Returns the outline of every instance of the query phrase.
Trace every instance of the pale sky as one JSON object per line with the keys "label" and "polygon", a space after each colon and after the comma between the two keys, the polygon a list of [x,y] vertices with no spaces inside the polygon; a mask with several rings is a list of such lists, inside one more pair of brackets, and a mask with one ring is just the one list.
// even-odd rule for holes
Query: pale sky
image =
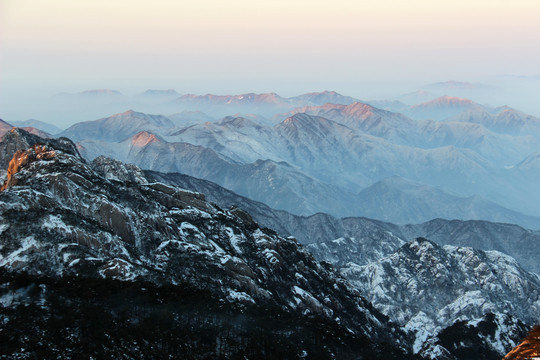
{"label": "pale sky", "polygon": [[29,92],[73,92],[97,88],[112,88],[131,95],[149,88],[173,88],[182,93],[231,93],[275,91],[287,97],[308,91],[337,90],[356,97],[367,98],[399,89],[438,81],[471,79],[503,74],[540,75],[540,0],[378,0],[362,1],[276,0],[268,1],[246,0],[147,0],[0,0],[0,96]]}

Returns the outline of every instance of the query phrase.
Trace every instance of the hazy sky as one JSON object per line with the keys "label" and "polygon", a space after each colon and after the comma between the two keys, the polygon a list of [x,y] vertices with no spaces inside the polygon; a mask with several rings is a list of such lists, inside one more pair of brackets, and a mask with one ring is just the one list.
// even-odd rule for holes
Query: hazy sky
{"label": "hazy sky", "polygon": [[149,1],[129,0],[0,0],[0,96],[15,96],[20,93],[79,91],[95,88],[113,88],[128,94],[140,92],[148,88],[173,88],[182,93],[230,93],[275,91],[288,97],[302,92],[332,89],[363,98],[392,94],[431,82],[449,80],[468,80],[499,74],[535,75],[540,74],[540,0],[379,0],[361,1],[276,0],[268,1],[246,0],[153,0]]}

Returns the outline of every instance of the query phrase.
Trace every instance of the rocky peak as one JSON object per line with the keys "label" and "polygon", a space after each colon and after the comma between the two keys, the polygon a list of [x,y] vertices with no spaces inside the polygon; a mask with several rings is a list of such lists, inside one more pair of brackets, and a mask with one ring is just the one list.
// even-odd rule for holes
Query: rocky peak
{"label": "rocky peak", "polygon": [[469,107],[477,105],[476,103],[468,99],[450,96],[445,95],[425,103],[419,104],[412,107],[415,108],[419,108],[440,107]]}
{"label": "rocky peak", "polygon": [[79,153],[75,144],[67,138],[61,137],[57,139],[51,138],[43,138],[28,132],[20,128],[12,128],[0,141],[0,168],[6,168],[16,152],[19,150],[26,150],[37,144],[42,144],[62,151],[68,154],[70,154],[78,158],[79,160],[84,161]]}
{"label": "rocky peak", "polygon": [[111,180],[116,180],[124,182],[131,182],[141,184],[147,184],[148,182],[142,169],[132,164],[125,164],[120,161],[102,156],[100,156],[92,161],[92,168],[99,174],[105,178]]}
{"label": "rocky peak", "polygon": [[526,338],[524,338],[518,346],[517,346],[504,357],[503,360],[529,360],[540,359],[540,325],[535,325],[530,331]]}
{"label": "rocky peak", "polygon": [[51,149],[44,145],[35,144],[29,149],[25,151],[23,150],[18,150],[14,155],[12,159],[9,164],[7,172],[7,178],[5,182],[1,188],[0,186],[0,191],[3,191],[9,187],[17,185],[18,181],[17,180],[16,175],[19,171],[33,162],[39,160],[45,161],[49,161],[56,157],[56,153],[55,150]]}

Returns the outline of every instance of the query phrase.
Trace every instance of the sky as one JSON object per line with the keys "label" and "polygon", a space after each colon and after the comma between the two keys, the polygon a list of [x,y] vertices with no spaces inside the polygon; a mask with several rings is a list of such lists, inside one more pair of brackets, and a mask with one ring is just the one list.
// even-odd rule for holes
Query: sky
{"label": "sky", "polygon": [[334,90],[361,98],[386,97],[413,90],[427,83],[450,80],[472,81],[500,75],[540,75],[540,0],[369,0],[332,0],[274,0],[270,1],[244,0],[150,0],[100,0],[84,1],[62,0],[0,0],[0,97],[14,100],[30,94],[52,95],[59,92],[74,92],[98,88],[112,88],[127,94],[134,94],[150,88],[175,89],[181,93],[209,93],[226,94],[275,91],[284,96],[291,96],[310,91]]}

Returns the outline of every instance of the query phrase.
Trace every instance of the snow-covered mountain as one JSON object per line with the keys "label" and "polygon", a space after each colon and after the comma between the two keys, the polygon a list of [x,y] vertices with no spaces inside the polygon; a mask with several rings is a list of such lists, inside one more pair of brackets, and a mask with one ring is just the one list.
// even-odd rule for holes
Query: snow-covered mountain
{"label": "snow-covered mountain", "polygon": [[351,128],[360,130],[371,135],[395,141],[406,141],[411,128],[414,127],[414,121],[403,115],[384,110],[379,109],[367,104],[359,102],[355,102],[349,105],[331,104],[325,104],[321,106],[311,106],[303,107],[292,110],[289,114],[292,115],[300,113],[304,113],[310,115],[318,116],[332,120]]}
{"label": "snow-covered mountain", "polygon": [[[494,162],[503,161],[507,165],[512,165],[521,160],[525,155],[535,151],[540,145],[537,140],[520,136],[503,135],[498,132],[493,132],[481,123],[473,121],[459,121],[458,117],[455,121],[442,122],[433,120],[413,120],[400,114],[375,108],[371,105],[359,103],[347,105],[326,104],[322,106],[314,106],[295,109],[289,114],[300,113],[309,114],[326,118],[360,131],[383,139],[393,144],[405,145],[425,149],[433,149],[448,146],[473,150],[480,155]],[[521,135],[511,131],[510,135]],[[525,123],[529,123],[528,119],[522,119]]]}
{"label": "snow-covered mountain", "polygon": [[[276,161],[285,161],[301,169],[308,174],[322,181],[340,186],[350,191],[356,191],[388,176],[397,175],[420,181],[427,178],[434,182],[452,189],[470,188],[472,182],[477,181],[489,172],[490,163],[472,150],[455,146],[445,146],[428,149],[396,144],[384,138],[372,135],[324,117],[299,113],[288,118],[271,128],[266,127],[248,120],[235,119],[217,123],[208,123],[196,125],[171,134],[170,140],[186,142],[211,148],[218,153],[241,162],[251,162],[257,159],[272,159]],[[399,132],[399,124],[394,127]],[[515,158],[521,160],[520,156]]]}
{"label": "snow-covered mountain", "polygon": [[349,96],[345,96],[334,91],[325,90],[321,92],[312,92],[289,98],[288,100],[293,103],[315,105],[322,105],[330,103],[333,104],[339,104],[348,105],[355,102],[358,102],[359,100]]}
{"label": "snow-covered mountain", "polygon": [[[321,117],[297,114],[272,128],[266,127],[244,118],[227,118],[219,122],[195,125],[162,137],[144,131],[119,143],[85,140],[80,142],[81,152],[90,159],[103,154],[153,170],[165,172],[179,172],[213,181],[232,190],[266,203],[273,207],[304,215],[320,212],[328,212],[337,216],[373,216],[376,212],[373,204],[363,201],[364,192],[354,196],[354,189],[371,184],[373,180],[396,172],[408,177],[439,179],[444,184],[455,189],[467,185],[487,174],[487,162],[478,156],[455,148],[425,150],[389,144],[379,138],[361,134],[345,126]],[[454,197],[455,202],[462,201],[461,208],[471,207],[470,214],[489,214],[488,220],[513,222],[517,215],[498,217],[488,211],[488,202],[477,201],[472,206],[467,200]],[[427,208],[420,213],[410,213],[410,218],[381,218],[397,222],[425,221],[437,216],[463,216],[459,210],[452,212],[439,211],[431,217]],[[450,183],[453,173],[467,173],[454,183]],[[418,208],[422,207],[422,201],[431,201],[425,198],[416,200]],[[523,218],[522,224],[532,224]],[[295,165],[288,167],[283,161]],[[479,162],[474,166],[472,159]],[[409,165],[414,158],[414,166]],[[276,159],[263,161],[257,159]],[[438,169],[433,163],[441,165]],[[200,156],[210,157],[204,160]]]}
{"label": "snow-covered mountain", "polygon": [[[444,211],[441,207],[434,216],[454,217],[453,213],[462,213],[461,219],[476,219],[492,213],[488,220],[510,222],[530,226],[529,219],[515,220],[519,213],[534,215],[540,210],[540,194],[537,182],[518,165],[540,149],[540,139],[531,136],[535,118],[506,109],[490,109],[463,98],[443,97],[424,105],[443,113],[445,107],[454,111],[468,109],[470,114],[479,113],[491,117],[508,116],[501,124],[513,124],[512,116],[517,115],[516,126],[522,130],[507,133],[481,117],[455,118],[451,121],[415,120],[401,114],[383,110],[365,103],[309,105],[297,108],[298,102],[326,96],[340,98],[336,92],[308,93],[293,100],[275,94],[211,95],[184,95],[179,111],[191,104],[191,109],[174,119],[131,111],[94,121],[77,124],[61,134],[81,142],[85,156],[106,155],[147,168],[168,172],[181,171],[171,151],[188,151],[182,143],[200,147],[195,151],[209,150],[228,164],[250,166],[258,161],[285,162],[300,175],[285,183],[290,188],[306,187],[305,183],[294,183],[299,180],[324,184],[317,188],[331,189],[334,194],[345,194],[346,202],[326,205],[315,191],[294,191],[294,206],[276,198],[290,191],[276,188],[273,196],[264,188],[239,191],[239,185],[233,189],[279,208],[305,215],[319,211],[328,212],[336,216],[375,216],[373,209],[362,210],[359,193],[389,177],[398,176],[416,183],[439,189],[448,195],[466,199],[454,209],[472,209],[465,211]],[[214,104],[225,111],[239,111],[235,106],[252,106],[254,111],[260,106],[287,114],[271,127],[268,120],[259,116],[230,116],[212,122]],[[236,180],[204,175],[215,173],[216,169],[205,169],[214,163],[202,163],[187,174],[208,179],[221,185],[238,184]],[[136,141],[135,148],[128,139],[145,130],[160,139],[147,146],[138,146],[145,142]],[[490,203],[515,211],[511,217],[494,216]],[[426,221],[430,210],[425,208],[421,217],[405,219],[376,216],[395,222]],[[423,198],[411,206],[420,212],[429,199]],[[155,161],[160,163],[159,167],[146,167]],[[267,184],[254,178],[252,183]],[[187,158],[179,153],[178,158]]]}
{"label": "snow-covered mountain", "polygon": [[[329,262],[354,275],[356,270],[381,263],[376,269],[380,279],[387,279],[387,273],[381,269],[394,269],[394,274],[401,274],[401,266],[409,261],[411,265],[409,274],[402,286],[414,295],[419,288],[408,288],[417,271],[441,263],[446,267],[445,275],[426,276],[422,278],[426,287],[434,291],[424,295],[429,299],[426,308],[439,306],[446,319],[443,325],[437,324],[433,317],[439,319],[439,315],[412,317],[408,325],[411,331],[418,332],[417,351],[428,358],[445,359],[488,359],[502,355],[516,344],[528,326],[539,319],[530,319],[531,315],[537,316],[534,308],[538,303],[539,277],[524,270],[511,258],[493,249],[511,251],[530,269],[540,270],[534,260],[538,256],[536,243],[540,243],[540,235],[514,225],[491,223],[480,221],[456,221],[436,220],[425,224],[401,226],[360,218],[349,218],[338,220],[322,213],[309,217],[299,217],[271,209],[263,205],[235,195],[211,183],[181,175],[150,173],[161,181],[182,183],[185,187],[204,192],[225,206],[237,205],[248,209],[261,224],[280,224],[279,231],[301,235],[309,250],[318,258]],[[393,287],[394,279],[390,277],[386,280],[388,285],[382,293],[395,302],[398,309],[410,309],[409,303],[424,309],[424,303],[415,299],[407,300]],[[463,296],[449,303],[437,304],[437,291],[446,291],[445,276],[451,277],[452,289],[465,292]],[[425,234],[437,240],[441,245],[424,240],[405,241],[419,234]],[[429,249],[423,257],[409,248],[421,244]],[[356,285],[369,284],[368,280],[361,278]],[[518,288],[507,289],[507,284],[517,283]],[[511,296],[526,296],[525,300],[516,300]],[[464,246],[482,247],[486,252]],[[436,285],[430,281],[442,281],[438,289]],[[535,298],[532,304],[521,303]],[[456,306],[461,300],[463,307]],[[455,244],[442,247],[444,243]],[[370,288],[369,293],[378,293]],[[530,311],[525,315],[519,311]],[[430,328],[425,332],[419,331]]]}
{"label": "snow-covered mountain", "polygon": [[[65,131],[64,135],[87,138],[79,142],[81,152],[89,159],[105,155],[149,169],[165,172],[179,172],[213,181],[243,195],[265,202],[273,207],[303,215],[324,212],[337,216],[365,216],[398,223],[423,222],[436,217],[485,220],[518,223],[526,227],[539,228],[537,219],[506,209],[509,207],[533,214],[535,203],[530,201],[536,185],[525,166],[512,166],[530,155],[540,144],[534,138],[496,134],[478,124],[411,120],[401,116],[389,119],[384,128],[399,131],[401,120],[409,126],[408,141],[421,141],[422,145],[399,145],[386,138],[373,135],[323,117],[301,113],[293,115],[271,128],[244,117],[228,117],[216,122],[205,122],[178,129],[170,119],[160,116],[128,112],[92,122],[78,124]],[[419,184],[413,197],[410,188],[394,185],[378,189],[394,175]],[[355,114],[354,107],[366,110],[372,107],[332,105],[335,118],[339,119],[342,114]],[[389,130],[378,135],[393,133]],[[353,116],[348,123],[354,125]],[[133,136],[124,139],[126,133]]]}
{"label": "snow-covered mountain", "polygon": [[[430,343],[429,338],[458,321],[475,321],[490,313],[502,318],[507,314],[527,324],[533,324],[539,322],[540,292],[540,277],[522,269],[513,258],[496,251],[484,251],[461,247],[447,246],[442,247],[428,240],[419,238],[404,245],[391,255],[380,260],[361,266],[354,262],[354,256],[350,255],[356,252],[361,253],[353,241],[348,243],[344,259],[340,259],[336,253],[331,253],[327,256],[322,255],[321,259],[335,263],[346,278],[355,286],[363,291],[374,306],[416,335],[414,346],[415,352],[423,352],[438,359],[443,357],[430,355],[441,351],[435,349],[425,350]],[[491,344],[492,350],[500,356],[504,355],[509,346],[514,346],[516,339],[497,349],[496,344]]]}
{"label": "snow-covered mountain", "polygon": [[[310,344],[307,353],[348,354],[345,350],[365,335],[360,352],[366,358],[408,358],[397,347],[408,347],[422,357],[436,359],[487,359],[503,355],[521,338],[526,327],[538,322],[540,302],[540,277],[525,270],[520,264],[532,268],[538,256],[540,234],[511,225],[490,223],[436,220],[425,224],[400,226],[362,218],[335,219],[325,214],[303,217],[295,216],[240,197],[214,184],[180,175],[145,172],[136,167],[100,156],[91,163],[84,162],[72,142],[66,139],[42,139],[14,128],[0,143],[0,154],[13,156],[7,179],[0,193],[0,230],[2,237],[0,268],[2,311],[12,311],[6,326],[10,343],[18,344],[12,351],[23,354],[33,339],[22,335],[22,328],[13,316],[45,332],[43,316],[55,316],[53,308],[79,306],[80,298],[69,295],[59,281],[67,281],[74,290],[82,287],[81,278],[93,284],[112,279],[134,284],[138,298],[141,287],[157,294],[162,286],[188,286],[189,292],[206,291],[206,305],[213,309],[212,301],[222,298],[221,306],[234,314],[245,314],[242,321],[252,322],[251,313],[265,322],[273,317],[268,309],[276,309],[279,318],[294,319],[298,332],[310,328],[305,319],[324,322],[309,333],[317,338],[318,330],[341,339],[338,343],[302,340],[298,344]],[[301,234],[316,258],[333,263],[351,283],[352,288],[330,266],[319,263],[294,239],[281,237],[264,225],[265,215],[268,223],[278,222],[284,231]],[[213,319],[239,341],[238,352],[246,349],[242,343],[252,339],[220,315]],[[278,322],[272,334],[290,350],[301,351],[295,340],[286,341],[281,334],[290,330],[284,323]],[[164,141],[150,133],[142,133],[133,139],[143,147]],[[409,331],[409,336],[390,323],[366,301],[359,297],[360,293],[369,298],[375,307]],[[125,334],[108,332],[110,348],[119,351],[115,341],[125,341]],[[105,309],[110,309],[109,295],[89,285],[93,295],[98,293]],[[184,188],[203,188],[218,205],[207,202],[204,195]],[[237,208],[226,209],[228,204],[249,206],[256,211],[251,215]],[[408,238],[427,232],[435,241]],[[220,312],[210,312],[208,316],[197,315],[204,323]],[[519,262],[501,252],[492,250],[514,251]],[[391,347],[381,348],[372,341],[389,341]],[[27,302],[24,314],[16,311],[18,304]],[[140,345],[144,354],[156,354],[146,345]],[[167,298],[174,310],[180,301]],[[176,314],[175,321],[185,321],[181,312]],[[459,246],[459,241],[483,250]],[[74,346],[75,342],[66,337],[62,342]],[[141,319],[120,310],[129,319]],[[73,332],[81,331],[74,322]],[[345,327],[352,331],[347,339]]]}
{"label": "snow-covered mountain", "polygon": [[442,96],[432,100],[412,106],[409,110],[405,111],[405,114],[416,119],[426,119],[443,120],[461,113],[468,110],[482,108],[480,104],[476,103],[469,99],[452,96]]}
{"label": "snow-covered mountain", "polygon": [[455,121],[481,124],[492,131],[496,133],[515,135],[540,137],[540,118],[535,117],[505,106],[489,111],[483,108],[477,108],[465,111],[447,120],[451,121]]}
{"label": "snow-covered mountain", "polygon": [[[513,258],[496,251],[483,251],[465,247],[441,246],[421,237],[404,245],[393,254],[378,261],[359,266],[351,261],[340,267],[342,273],[356,286],[370,296],[370,300],[385,313],[400,323],[405,324],[415,317],[426,316],[437,326],[449,324],[461,316],[471,319],[481,316],[487,312],[508,312],[530,323],[537,320],[540,303],[540,280],[538,276],[523,270]],[[403,310],[403,302],[409,305]]]}
{"label": "snow-covered mountain", "polygon": [[[137,331],[152,330],[146,336],[153,338],[153,331],[163,336],[184,336],[183,345],[203,359],[202,349],[210,349],[206,356],[224,351],[205,338],[200,324],[219,324],[216,336],[228,347],[230,356],[255,351],[253,357],[280,353],[332,356],[346,354],[370,358],[410,358],[402,349],[410,349],[406,335],[376,310],[331,268],[318,262],[295,240],[280,237],[270,230],[262,228],[240,209],[223,210],[207,202],[203,195],[161,183],[149,182],[141,170],[110,159],[100,158],[87,164],[68,140],[41,140],[25,150],[17,150],[10,164],[8,177],[0,193],[0,270],[3,328],[11,330],[1,337],[18,346],[9,346],[10,356],[26,356],[35,352],[37,341],[32,330],[21,336],[29,324],[41,334],[41,353],[48,357],[61,347],[68,355],[83,350],[91,356],[99,356],[100,350],[87,345],[105,335],[107,339],[101,352],[135,351],[139,356],[154,357],[157,353],[153,343],[134,341],[131,333],[104,323],[111,320]],[[52,324],[42,319],[56,317],[59,310],[67,317],[77,313],[81,319],[67,325],[72,334],[54,342],[50,332]],[[264,322],[271,335],[274,350],[261,342],[250,349],[256,335]],[[151,319],[164,301],[170,306],[166,314],[176,314],[165,323],[159,316]],[[13,130],[14,138],[24,138],[26,143],[33,143],[35,138],[20,130]],[[137,306],[132,312],[117,306],[119,300]],[[92,316],[87,307],[101,307],[102,316]],[[311,335],[288,338],[293,328]],[[97,326],[97,333],[86,333],[85,323]],[[190,325],[190,316],[196,316],[196,325]],[[85,289],[85,300],[77,289]],[[130,287],[132,296],[123,296]],[[79,342],[79,336],[87,336],[84,342]]]}

